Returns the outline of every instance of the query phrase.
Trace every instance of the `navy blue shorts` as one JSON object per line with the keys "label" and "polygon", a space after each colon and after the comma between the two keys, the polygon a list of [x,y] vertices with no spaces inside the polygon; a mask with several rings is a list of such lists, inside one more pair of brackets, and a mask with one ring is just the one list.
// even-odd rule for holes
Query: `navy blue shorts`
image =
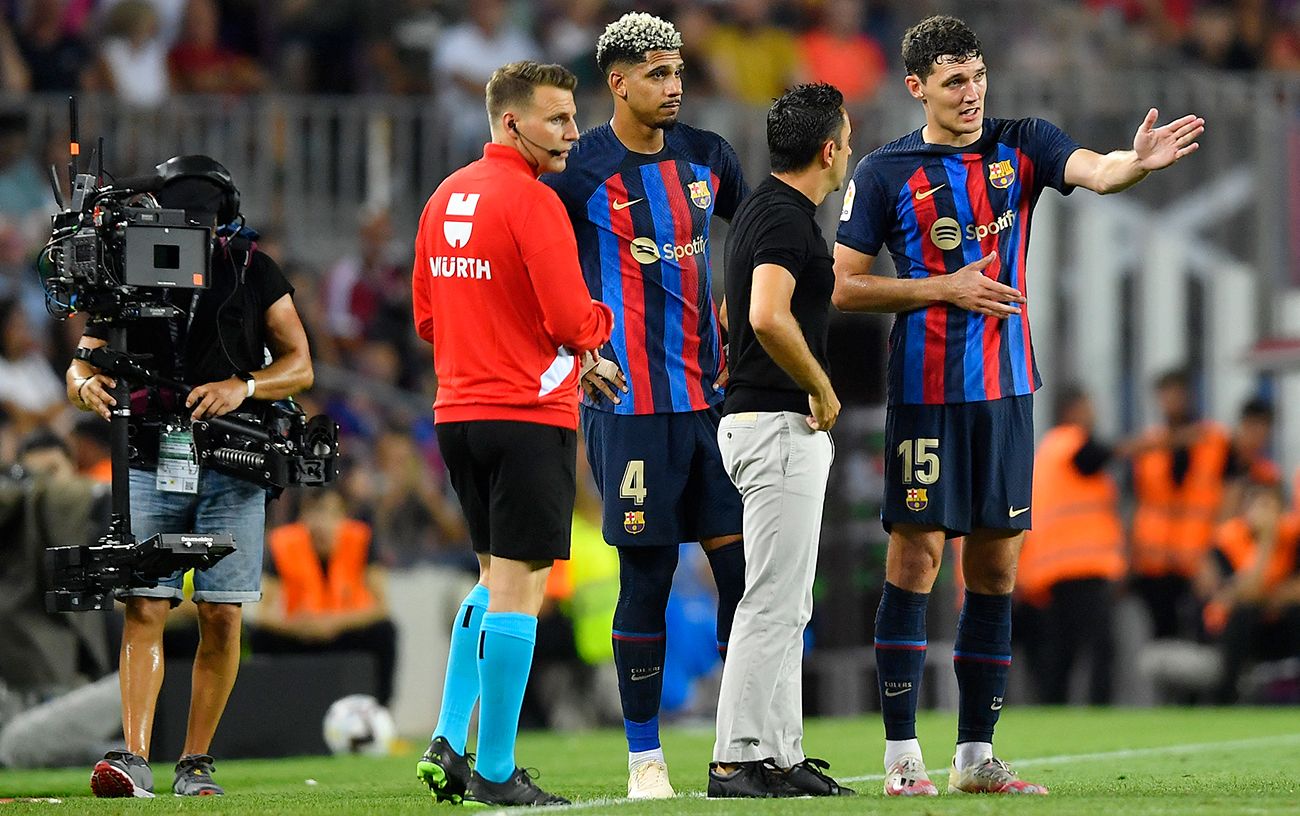
{"label": "navy blue shorts", "polygon": [[896,523],[941,527],[952,537],[980,529],[1030,530],[1034,445],[1032,394],[995,400],[945,405],[892,405],[888,407],[885,432],[886,482],[882,520],[887,531]]}
{"label": "navy blue shorts", "polygon": [[604,540],[614,546],[674,545],[742,533],[743,507],[740,496],[723,467],[716,436],[721,413],[714,408],[692,412],[633,415],[619,415],[582,406],[581,421],[590,464],[602,499]]}

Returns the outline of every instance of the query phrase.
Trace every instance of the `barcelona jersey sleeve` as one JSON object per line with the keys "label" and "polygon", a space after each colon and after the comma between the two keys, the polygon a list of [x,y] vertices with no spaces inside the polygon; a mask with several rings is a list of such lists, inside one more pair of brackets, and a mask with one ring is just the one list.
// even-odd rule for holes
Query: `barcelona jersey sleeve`
{"label": "barcelona jersey sleeve", "polygon": [[710,164],[718,179],[717,201],[714,206],[714,214],[728,221],[732,219],[740,203],[749,194],[749,189],[745,181],[738,157],[734,150],[725,140],[719,137],[716,160]]}
{"label": "barcelona jersey sleeve", "polygon": [[1064,181],[1065,168],[1069,158],[1081,145],[1053,123],[1039,118],[1032,118],[1023,121],[1024,128],[1021,148],[1039,170],[1035,178],[1039,192],[1049,186],[1067,196],[1075,188]]}
{"label": "barcelona jersey sleeve", "polygon": [[889,227],[889,215],[891,211],[878,179],[872,169],[871,161],[869,157],[859,162],[845,190],[836,242],[871,256],[876,256],[885,243]]}

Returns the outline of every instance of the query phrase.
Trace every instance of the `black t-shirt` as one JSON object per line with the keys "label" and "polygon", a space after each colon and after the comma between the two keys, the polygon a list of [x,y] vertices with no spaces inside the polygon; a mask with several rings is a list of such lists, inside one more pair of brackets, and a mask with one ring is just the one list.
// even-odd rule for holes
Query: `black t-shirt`
{"label": "black t-shirt", "polygon": [[723,413],[789,411],[808,413],[808,394],[766,353],[748,321],[754,268],[762,264],[780,265],[796,279],[790,306],[812,354],[825,368],[830,299],[834,288],[833,259],[815,218],[816,206],[804,194],[771,175],[741,205],[732,221],[726,245],[726,290],[729,327],[729,376]]}
{"label": "black t-shirt", "polygon": [[[168,290],[161,293],[183,312],[174,318],[140,320],[127,327],[127,344],[129,353],[149,356],[139,362],[156,373],[192,386],[225,380],[242,371],[253,372],[265,367],[266,309],[294,289],[273,259],[255,250],[250,259],[242,248],[214,248],[208,290]],[[132,467],[153,468],[157,455],[157,430],[151,427],[164,413],[180,414],[182,406],[160,391],[132,382]],[[269,404],[255,399],[244,403],[237,412],[262,415]],[[85,336],[108,340],[108,326],[90,323],[85,330]]]}
{"label": "black t-shirt", "polygon": [[[245,269],[246,252],[238,248],[226,249],[219,245],[213,252],[209,289],[203,290],[168,290],[162,294],[183,313],[175,318],[143,320],[128,326],[127,343],[130,353],[151,355],[144,361],[145,366],[164,376],[193,386],[227,379],[242,371],[255,371],[265,367],[265,311],[293,289],[275,262],[264,254],[255,251]],[[92,324],[85,329],[86,336],[108,339],[107,326]]]}

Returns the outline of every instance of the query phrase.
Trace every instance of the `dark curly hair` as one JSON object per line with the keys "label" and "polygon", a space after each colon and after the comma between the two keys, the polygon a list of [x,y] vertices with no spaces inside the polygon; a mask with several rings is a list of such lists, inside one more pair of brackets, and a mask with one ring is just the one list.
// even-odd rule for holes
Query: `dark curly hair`
{"label": "dark curly hair", "polygon": [[827,140],[838,140],[843,120],[843,95],[836,87],[823,83],[796,85],[774,102],[767,115],[767,136],[772,172],[788,172],[802,169],[813,161]]}
{"label": "dark curly hair", "polygon": [[982,46],[977,36],[965,22],[952,16],[936,15],[927,18],[908,29],[902,37],[902,56],[906,71],[924,81],[933,71],[936,64],[964,62],[982,56]]}

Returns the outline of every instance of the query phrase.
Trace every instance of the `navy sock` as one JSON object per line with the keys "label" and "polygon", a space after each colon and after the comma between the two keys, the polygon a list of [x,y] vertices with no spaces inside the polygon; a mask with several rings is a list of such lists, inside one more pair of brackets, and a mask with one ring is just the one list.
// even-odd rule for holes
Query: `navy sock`
{"label": "navy sock", "polygon": [[744,593],[745,573],[744,541],[741,540],[706,552],[717,590],[718,596],[718,604],[716,630],[719,656],[724,660],[736,608]]}
{"label": "navy sock", "polygon": [[485,779],[492,782],[504,782],[513,774],[516,766],[514,751],[520,712],[530,672],[536,639],[537,618],[523,613],[505,612],[487,612],[482,619],[478,657],[481,697],[475,770]]}
{"label": "navy sock", "polygon": [[985,595],[967,591],[959,620],[954,652],[954,666],[959,688],[958,742],[992,742],[995,726],[1002,708],[1011,660],[1011,595]]}
{"label": "navy sock", "polygon": [[465,754],[467,735],[471,715],[479,696],[479,682],[477,652],[481,621],[488,605],[489,591],[483,584],[476,584],[463,601],[453,625],[442,701],[438,721],[433,736],[443,736],[457,753]]}
{"label": "navy sock", "polygon": [[930,594],[909,592],[886,581],[877,614],[875,629],[875,649],[881,706],[887,740],[916,739],[916,712],[927,647],[926,612]]}
{"label": "navy sock", "polygon": [[666,546],[620,547],[620,593],[613,620],[613,649],[629,751],[637,752],[660,748],[658,716],[662,694],[665,647],[665,612],[678,557],[677,545]]}

